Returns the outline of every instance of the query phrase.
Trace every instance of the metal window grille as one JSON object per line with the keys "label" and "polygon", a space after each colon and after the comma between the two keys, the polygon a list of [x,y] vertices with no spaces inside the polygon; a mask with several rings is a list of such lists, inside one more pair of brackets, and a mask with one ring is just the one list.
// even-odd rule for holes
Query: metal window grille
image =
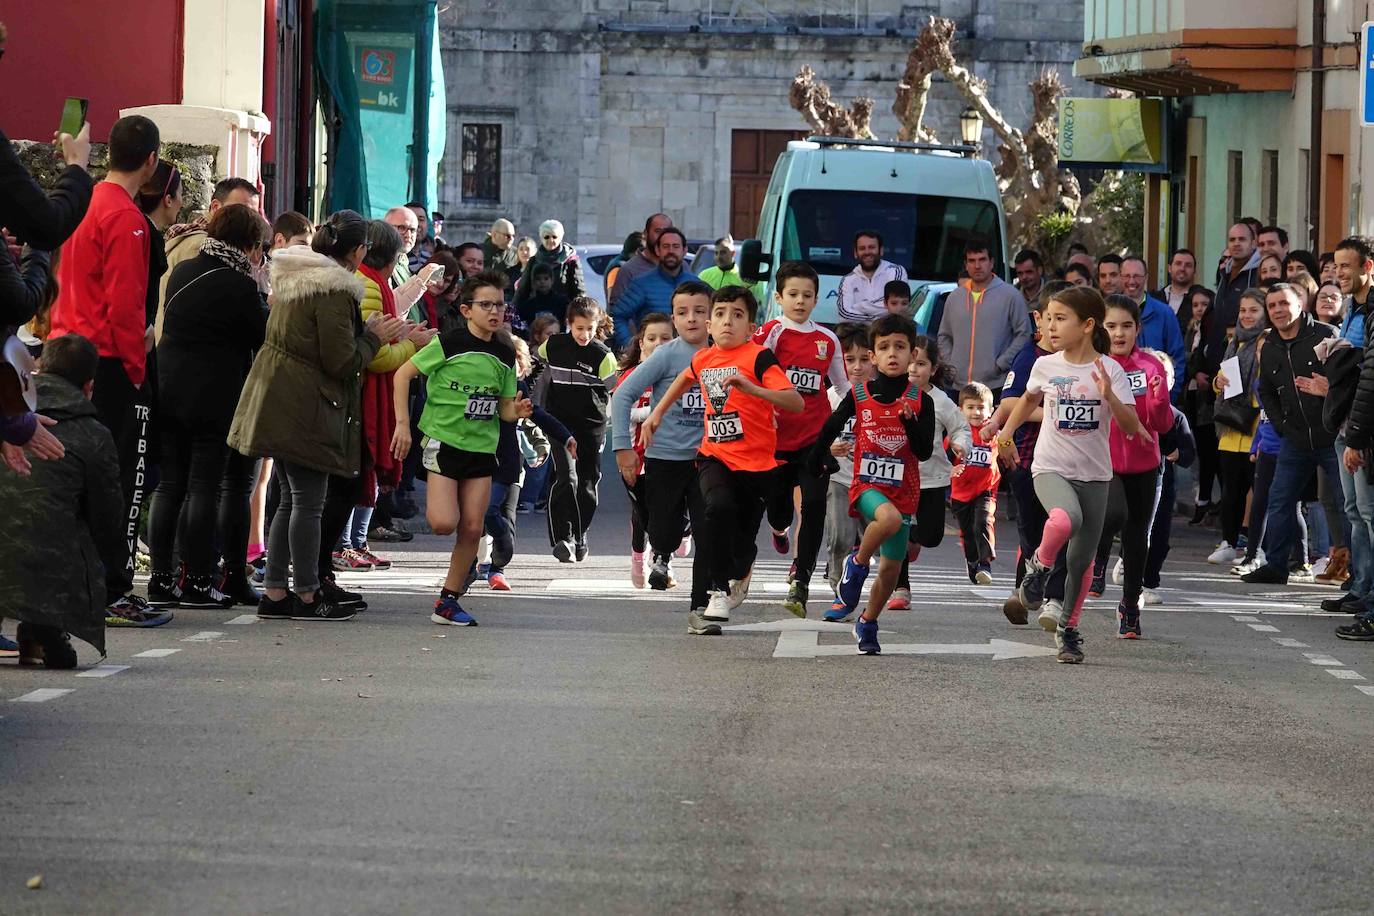
{"label": "metal window grille", "polygon": [[502,126],[497,124],[464,123],[462,129],[462,197],[465,202],[500,202],[501,154]]}

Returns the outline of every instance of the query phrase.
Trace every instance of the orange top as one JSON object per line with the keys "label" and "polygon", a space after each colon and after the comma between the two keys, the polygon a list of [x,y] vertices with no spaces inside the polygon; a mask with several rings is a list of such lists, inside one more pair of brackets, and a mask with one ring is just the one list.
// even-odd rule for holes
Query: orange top
{"label": "orange top", "polygon": [[716,458],[733,471],[768,471],[777,466],[775,409],[772,403],[723,384],[729,376],[740,375],[766,389],[785,391],[793,388],[771,349],[750,342],[729,350],[712,346],[696,352],[689,369],[690,377],[699,381],[705,406],[705,427],[700,453],[704,456]]}

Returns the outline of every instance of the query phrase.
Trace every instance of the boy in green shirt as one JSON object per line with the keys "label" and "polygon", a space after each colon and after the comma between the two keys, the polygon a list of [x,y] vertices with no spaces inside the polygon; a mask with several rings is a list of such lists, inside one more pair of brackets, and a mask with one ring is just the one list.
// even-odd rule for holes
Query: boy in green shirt
{"label": "boy in green shirt", "polygon": [[391,451],[399,461],[410,451],[409,385],[418,374],[426,376],[427,401],[418,425],[422,432],[423,464],[427,472],[427,521],[436,535],[458,534],[445,580],[430,620],[441,625],[475,626],[478,622],[458,604],[466,586],[466,575],[475,558],[489,500],[501,422],[510,422],[532,415],[532,403],[518,395],[514,350],[492,338],[504,319],[504,277],[494,273],[480,273],[463,282],[458,307],[467,324],[433,340],[395,373],[393,393],[396,419]]}

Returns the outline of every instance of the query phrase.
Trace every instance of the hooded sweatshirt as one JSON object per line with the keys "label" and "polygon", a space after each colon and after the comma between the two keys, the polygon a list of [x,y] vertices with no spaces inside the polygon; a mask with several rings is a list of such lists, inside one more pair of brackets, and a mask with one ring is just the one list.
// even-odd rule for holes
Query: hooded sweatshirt
{"label": "hooded sweatshirt", "polygon": [[1162,363],[1154,356],[1138,348],[1126,356],[1111,356],[1125,372],[1130,383],[1142,429],[1135,436],[1127,437],[1112,419],[1109,441],[1113,471],[1119,474],[1132,474],[1145,472],[1158,467],[1160,463],[1159,435],[1172,431],[1174,422],[1167,379]]}
{"label": "hooded sweatshirt", "polygon": [[955,386],[960,387],[972,381],[982,382],[994,391],[1000,390],[1016,357],[1033,336],[1033,330],[1024,299],[1018,290],[998,277],[993,277],[989,285],[980,295],[961,285],[950,293],[946,302],[939,331],[939,346],[953,368]]}

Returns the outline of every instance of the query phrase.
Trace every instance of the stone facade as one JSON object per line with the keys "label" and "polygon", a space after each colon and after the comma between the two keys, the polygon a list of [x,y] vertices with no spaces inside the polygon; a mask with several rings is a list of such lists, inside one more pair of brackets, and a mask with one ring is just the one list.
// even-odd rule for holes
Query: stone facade
{"label": "stone facade", "polygon": [[[1070,68],[1082,45],[1082,1],[1014,2],[1010,0],[754,0],[504,0],[452,4],[439,18],[448,96],[448,145],[440,177],[440,209],[448,216],[448,239],[478,239],[498,215],[513,219],[520,234],[532,234],[540,219],[560,218],[575,243],[619,242],[652,212],[663,209],[692,237],[713,238],[727,230],[730,209],[731,135],[737,129],[806,130],[805,123],[786,101],[789,85],[800,65],[809,63],[842,101],[865,94],[876,99],[875,133],[894,137],[898,125],[889,108],[912,38],[932,13],[953,17],[958,24],[961,58],[989,81],[994,100],[1014,123],[1024,124],[1030,105],[1027,83],[1045,66],[1057,67],[1077,94],[1100,94],[1090,86],[1073,82]],[[463,123],[501,124],[503,152],[499,204],[463,201],[461,183]],[[962,97],[937,77],[925,122],[956,142]],[[748,10],[749,16],[730,16],[731,8]]]}

